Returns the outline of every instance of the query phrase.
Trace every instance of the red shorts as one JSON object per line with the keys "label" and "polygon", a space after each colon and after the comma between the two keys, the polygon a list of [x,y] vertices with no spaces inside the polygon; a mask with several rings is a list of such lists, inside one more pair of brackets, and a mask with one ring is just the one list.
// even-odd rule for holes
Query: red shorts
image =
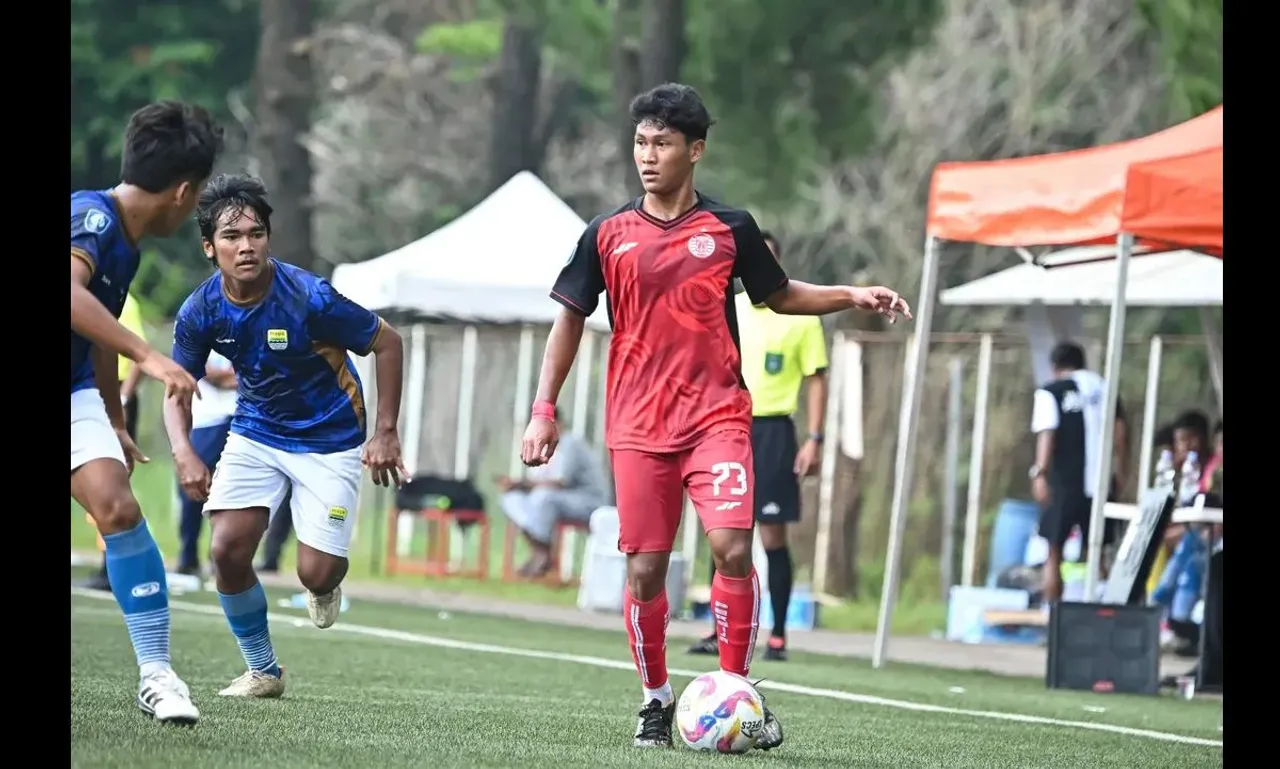
{"label": "red shorts", "polygon": [[683,493],[686,488],[705,532],[721,528],[752,529],[754,521],[754,477],[752,448],[748,431],[729,430],[709,435],[695,447],[676,453],[652,453],[634,450],[613,450],[611,454],[620,526],[619,549],[624,553],[671,552],[683,514]]}

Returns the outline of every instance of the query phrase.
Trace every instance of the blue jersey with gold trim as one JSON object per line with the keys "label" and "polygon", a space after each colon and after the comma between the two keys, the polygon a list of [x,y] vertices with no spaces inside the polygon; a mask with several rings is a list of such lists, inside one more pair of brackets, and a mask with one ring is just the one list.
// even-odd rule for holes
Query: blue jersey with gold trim
{"label": "blue jersey with gold trim", "polygon": [[248,306],[239,305],[226,296],[220,274],[214,274],[191,294],[180,309],[175,324],[173,358],[197,379],[203,376],[210,349],[230,360],[238,378],[238,400],[230,431],[257,442],[288,453],[333,453],[361,446],[366,436],[366,412],[361,382],[347,351],[363,356],[370,353],[382,328],[381,318],[338,293],[327,281],[303,269],[270,259],[267,268],[274,273],[265,297]]}
{"label": "blue jersey with gold trim", "polygon": [[[139,251],[125,233],[115,197],[108,191],[76,191],[71,194],[71,255],[87,264],[92,272],[88,289],[118,320],[139,265]],[[71,331],[70,392],[95,387],[94,374],[90,353],[92,342]]]}

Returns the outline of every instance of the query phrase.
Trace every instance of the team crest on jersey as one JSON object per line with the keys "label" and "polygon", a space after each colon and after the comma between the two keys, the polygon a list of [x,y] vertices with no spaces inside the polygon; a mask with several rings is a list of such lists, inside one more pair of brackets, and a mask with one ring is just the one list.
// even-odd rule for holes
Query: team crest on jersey
{"label": "team crest on jersey", "polygon": [[689,251],[694,257],[702,259],[710,257],[716,251],[716,246],[715,239],[710,235],[703,233],[699,233],[690,238],[687,245]]}
{"label": "team crest on jersey", "polygon": [[783,370],[784,358],[783,354],[779,353],[766,353],[764,365],[766,373],[773,375],[777,375]]}
{"label": "team crest on jersey", "polygon": [[282,351],[288,348],[288,334],[286,329],[268,329],[267,334],[267,345],[271,350]]}
{"label": "team crest on jersey", "polygon": [[94,208],[87,211],[84,217],[83,226],[86,232],[94,234],[100,234],[104,232],[108,229],[111,220],[106,213],[98,209]]}

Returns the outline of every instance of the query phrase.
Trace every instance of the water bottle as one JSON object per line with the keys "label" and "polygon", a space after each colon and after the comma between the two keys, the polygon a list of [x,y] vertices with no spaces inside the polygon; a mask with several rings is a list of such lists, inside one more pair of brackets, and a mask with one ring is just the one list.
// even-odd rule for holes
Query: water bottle
{"label": "water bottle", "polygon": [[1181,469],[1181,480],[1179,490],[1179,500],[1182,505],[1188,505],[1192,503],[1199,492],[1200,478],[1201,471],[1197,452],[1189,451]]}
{"label": "water bottle", "polygon": [[1159,459],[1154,472],[1154,486],[1158,487],[1165,486],[1171,487],[1175,481],[1176,473],[1176,468],[1174,463],[1172,450],[1163,450],[1160,455]]}

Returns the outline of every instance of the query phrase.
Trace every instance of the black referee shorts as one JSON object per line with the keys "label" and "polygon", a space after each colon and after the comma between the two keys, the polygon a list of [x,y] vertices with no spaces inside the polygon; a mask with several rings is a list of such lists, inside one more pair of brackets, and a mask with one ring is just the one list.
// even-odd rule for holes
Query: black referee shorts
{"label": "black referee shorts", "polygon": [[800,496],[799,481],[793,469],[798,450],[794,423],[789,416],[753,417],[751,438],[755,478],[754,513],[758,523],[794,523],[800,519]]}
{"label": "black referee shorts", "polygon": [[[1092,499],[1079,490],[1071,491],[1053,488],[1049,505],[1042,509],[1039,525],[1039,534],[1052,545],[1061,547],[1070,536],[1072,529],[1079,526],[1084,543],[1088,541],[1092,509]],[[1114,544],[1118,537],[1121,521],[1106,520],[1104,524],[1103,544],[1108,545]],[[1116,485],[1113,479],[1108,501],[1114,501],[1116,493]]]}

